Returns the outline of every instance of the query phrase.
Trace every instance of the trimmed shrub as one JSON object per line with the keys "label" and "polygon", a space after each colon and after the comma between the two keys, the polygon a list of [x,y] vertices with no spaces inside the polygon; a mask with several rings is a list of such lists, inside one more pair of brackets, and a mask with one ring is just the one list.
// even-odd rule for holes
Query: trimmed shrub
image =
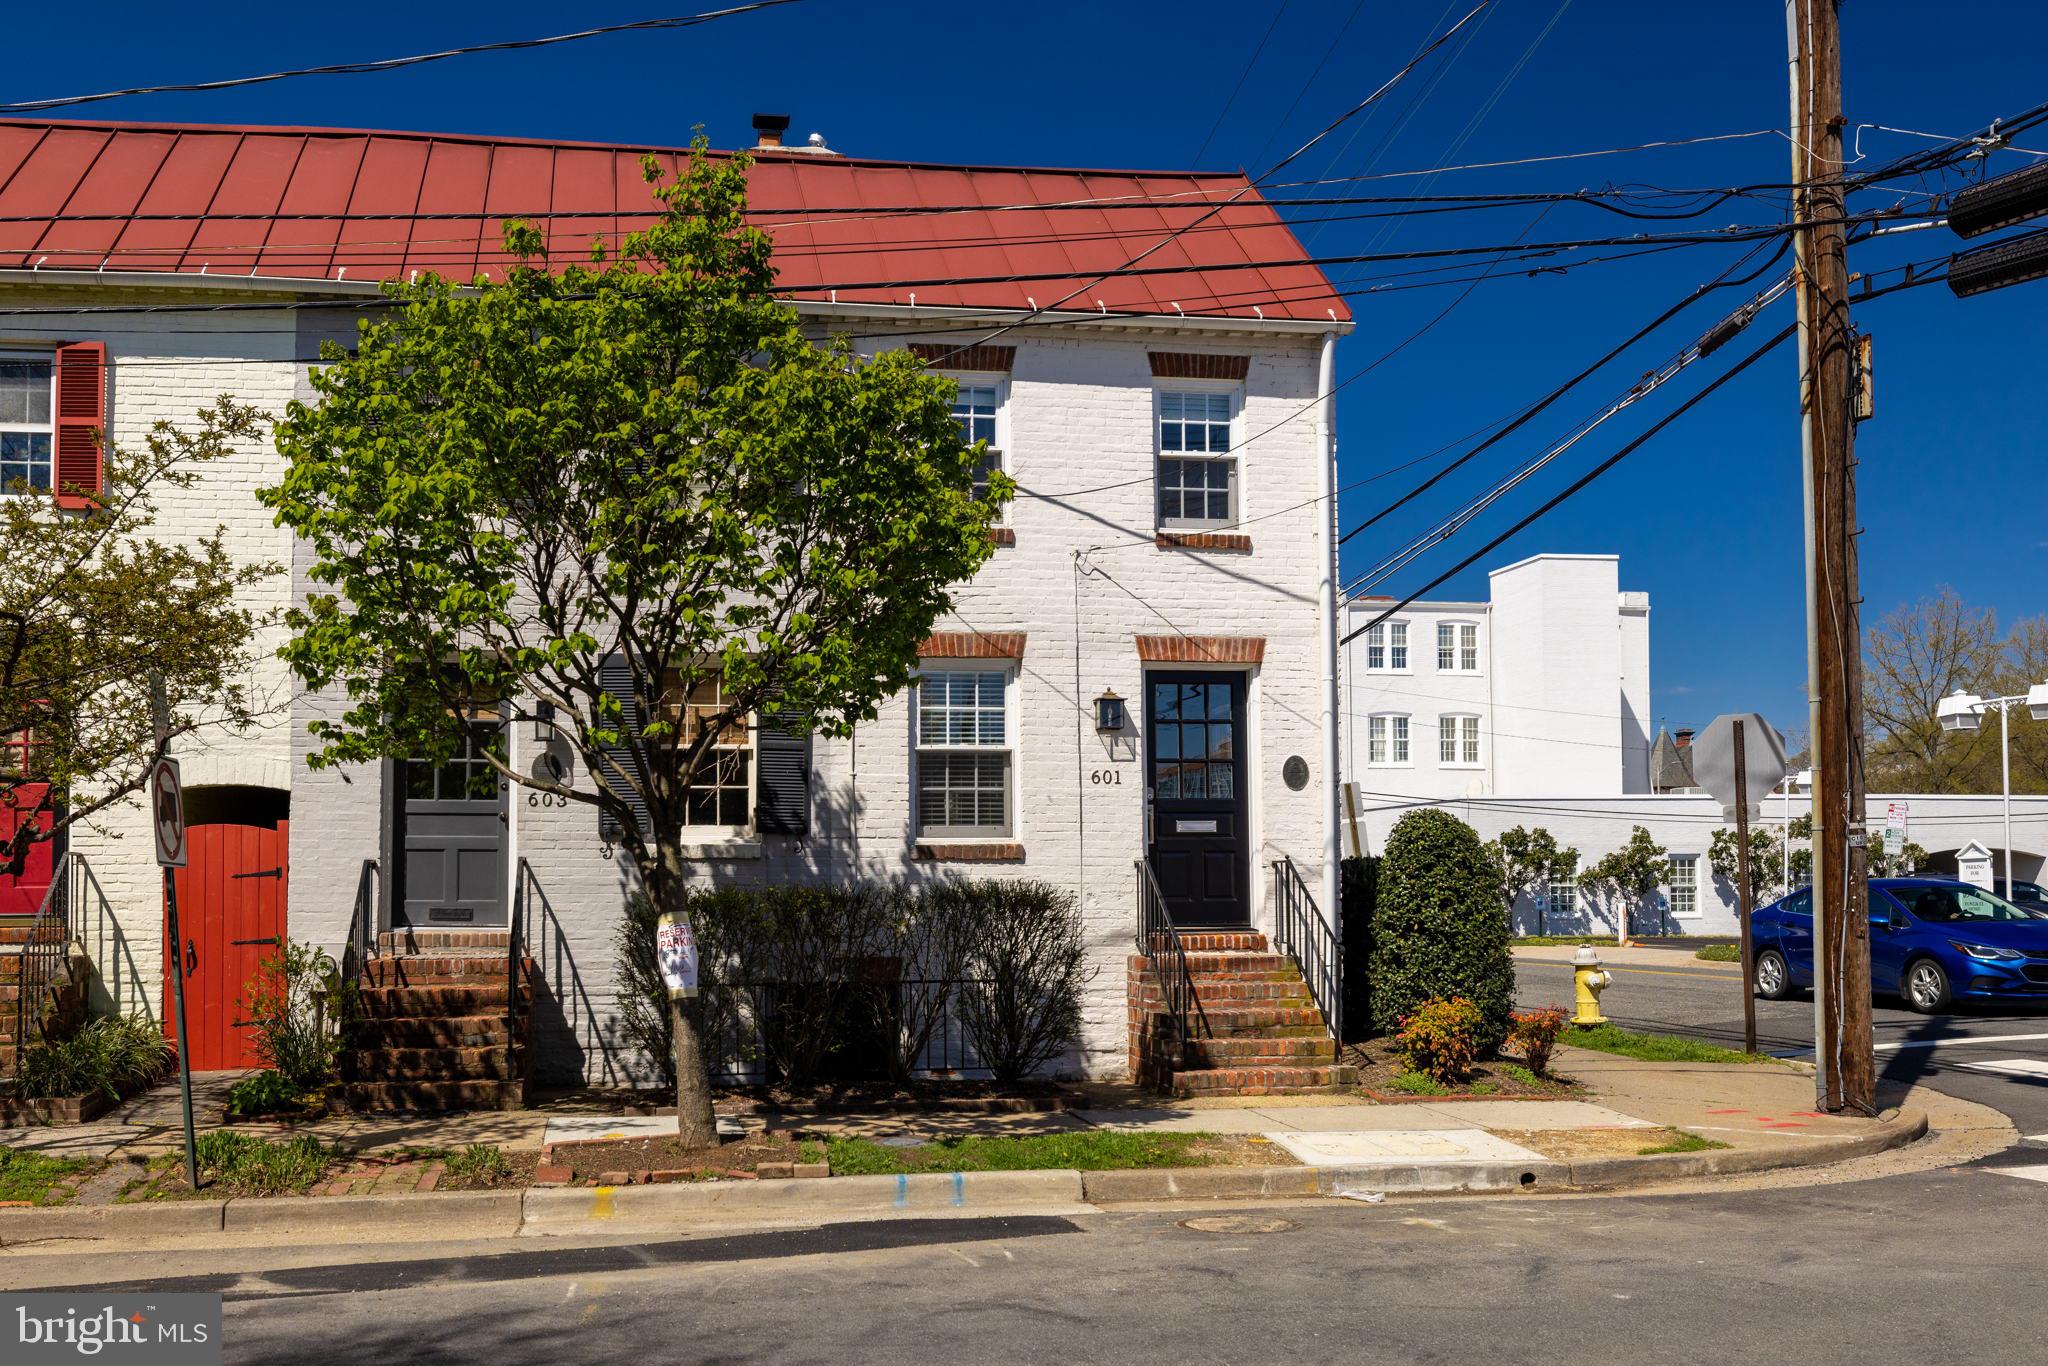
{"label": "trimmed shrub", "polygon": [[1565,1012],[1560,1008],[1551,1008],[1513,1012],[1508,1039],[1524,1059],[1530,1071],[1540,1077],[1548,1074],[1548,1065],[1554,1047],[1566,1024]]}
{"label": "trimmed shrub", "polygon": [[1472,828],[1443,810],[1424,807],[1407,813],[1393,828],[1380,863],[1372,931],[1370,998],[1372,1023],[1381,1034],[1395,1032],[1423,1003],[1463,998],[1480,1014],[1475,1044],[1481,1057],[1494,1053],[1506,1038],[1515,985],[1508,924],[1501,912],[1501,873]]}
{"label": "trimmed shrub", "polygon": [[115,1101],[160,1082],[173,1069],[177,1054],[155,1022],[141,1016],[91,1019],[66,1040],[41,1042],[25,1049],[20,1056],[15,1093],[23,1098],[42,1099],[100,1094]]}
{"label": "trimmed shrub", "polygon": [[1044,883],[1019,880],[972,884],[973,895],[981,902],[981,915],[967,963],[968,979],[959,986],[957,1013],[980,1061],[999,1081],[1012,1082],[1039,1071],[1073,1046],[1082,1034],[1082,991],[1089,978],[1080,915],[1074,897]]}
{"label": "trimmed shrub", "polygon": [[1434,1000],[1419,1006],[1405,1021],[1393,1041],[1410,1073],[1418,1074],[1446,1087],[1465,1079],[1476,1057],[1478,1033],[1483,1022],[1480,1010],[1466,999]]}
{"label": "trimmed shrub", "polygon": [[[699,996],[689,1003],[700,1039],[714,1051],[742,1033],[741,966],[745,946],[752,942],[757,909],[753,893],[745,889],[691,891],[685,904],[699,949]],[[666,986],[658,962],[654,943],[659,914],[650,898],[636,891],[629,899],[615,941],[619,979],[619,1027],[623,1038],[652,1061],[664,1086],[675,1084],[673,1023]],[[753,1049],[747,1046],[742,1061],[751,1062]],[[715,1070],[718,1057],[709,1060]]]}

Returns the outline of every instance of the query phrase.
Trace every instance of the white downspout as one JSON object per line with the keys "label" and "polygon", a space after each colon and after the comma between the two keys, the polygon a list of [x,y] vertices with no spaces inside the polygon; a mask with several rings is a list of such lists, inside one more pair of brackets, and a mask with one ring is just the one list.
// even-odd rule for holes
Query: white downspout
{"label": "white downspout", "polygon": [[1337,571],[1334,410],[1334,368],[1337,333],[1323,333],[1319,360],[1315,440],[1318,460],[1322,539],[1318,610],[1323,672],[1323,725],[1325,780],[1325,848],[1322,904],[1325,921],[1334,928],[1340,923],[1340,758],[1337,629],[1335,598]]}

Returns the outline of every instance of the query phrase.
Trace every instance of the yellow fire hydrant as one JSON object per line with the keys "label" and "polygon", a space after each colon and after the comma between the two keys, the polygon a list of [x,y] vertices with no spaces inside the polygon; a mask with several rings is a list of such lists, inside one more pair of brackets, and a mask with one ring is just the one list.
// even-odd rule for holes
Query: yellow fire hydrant
{"label": "yellow fire hydrant", "polygon": [[1613,982],[1612,975],[1603,969],[1598,955],[1591,946],[1583,946],[1578,949],[1573,962],[1575,989],[1575,1012],[1572,1023],[1583,1028],[1607,1023],[1599,1008],[1599,995]]}

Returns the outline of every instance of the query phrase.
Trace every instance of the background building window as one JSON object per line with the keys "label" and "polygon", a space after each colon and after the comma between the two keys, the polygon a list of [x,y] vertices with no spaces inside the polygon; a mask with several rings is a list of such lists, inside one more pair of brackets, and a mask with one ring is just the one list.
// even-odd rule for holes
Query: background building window
{"label": "background building window", "polygon": [[952,412],[961,429],[963,440],[970,444],[979,441],[989,444],[974,478],[973,492],[978,499],[987,496],[991,473],[1004,468],[997,430],[997,415],[1000,402],[999,386],[992,383],[983,384],[962,382],[957,385]]}
{"label": "background building window", "polygon": [[1166,391],[1159,394],[1159,426],[1158,513],[1161,526],[1228,526],[1237,523],[1237,458],[1230,454],[1233,399],[1229,393]]}
{"label": "background building window", "polygon": [[1479,716],[1471,715],[1445,715],[1440,718],[1439,749],[1439,763],[1448,766],[1477,766],[1481,761]]}
{"label": "background building window", "polygon": [[1366,668],[1371,671],[1405,672],[1408,667],[1408,628],[1406,622],[1386,622],[1369,628],[1366,633]]}
{"label": "background building window", "polygon": [[1007,706],[1008,676],[1004,671],[925,671],[917,684],[917,822],[920,835],[942,837],[1002,837],[1011,833],[1009,790],[1011,759]]}
{"label": "background building window", "polygon": [[1440,672],[1475,672],[1479,669],[1477,628],[1474,623],[1438,623],[1437,634],[1437,667]]}
{"label": "background building window", "polygon": [[1698,914],[1697,889],[1697,871],[1698,859],[1696,855],[1675,855],[1670,858],[1669,886],[1670,890],[1670,911],[1673,916],[1693,916]]}
{"label": "background building window", "polygon": [[53,361],[46,359],[30,359],[0,355],[0,493],[51,489],[53,477]]}
{"label": "background building window", "polygon": [[1545,912],[1547,916],[1568,916],[1574,908],[1575,882],[1571,878],[1551,879],[1545,890]]}
{"label": "background building window", "polygon": [[1410,718],[1404,714],[1373,715],[1368,719],[1369,763],[1404,765],[1410,762]]}

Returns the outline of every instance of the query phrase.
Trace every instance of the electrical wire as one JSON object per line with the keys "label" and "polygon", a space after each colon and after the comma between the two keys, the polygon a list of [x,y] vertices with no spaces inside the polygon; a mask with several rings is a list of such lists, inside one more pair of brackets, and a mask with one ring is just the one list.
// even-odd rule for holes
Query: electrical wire
{"label": "electrical wire", "polygon": [[1251,74],[1289,6],[1292,0],[1281,0],[1239,77],[1193,159],[1192,164],[1200,164]]}
{"label": "electrical wire", "polygon": [[23,114],[129,97],[171,93],[211,92],[309,76],[377,73],[473,54],[533,49],[618,33],[689,28],[720,19],[795,3],[800,0],[757,0],[743,5],[694,14],[627,22],[538,38],[468,45],[441,51],[379,60],[323,65],[213,81],[142,86],[95,93],[0,104],[0,114]]}

